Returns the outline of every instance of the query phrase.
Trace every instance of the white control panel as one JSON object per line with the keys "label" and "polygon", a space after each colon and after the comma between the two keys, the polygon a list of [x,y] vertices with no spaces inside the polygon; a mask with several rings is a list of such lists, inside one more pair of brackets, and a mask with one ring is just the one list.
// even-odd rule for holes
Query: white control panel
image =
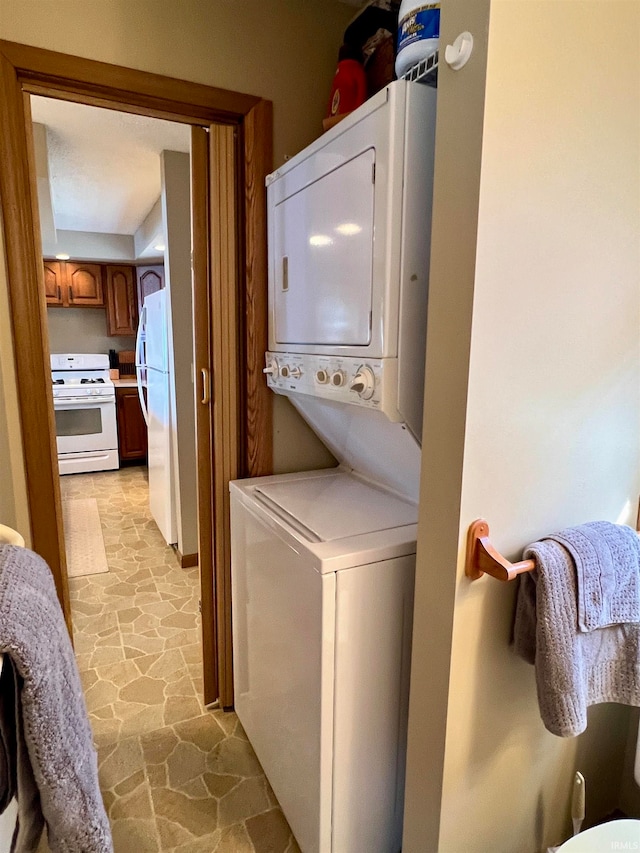
{"label": "white control panel", "polygon": [[397,386],[397,359],[361,359],[350,357],[323,356],[295,353],[277,352],[266,352],[264,372],[269,386],[275,392],[285,395],[304,394],[382,411],[391,421],[398,422],[402,420],[397,410],[396,390]]}

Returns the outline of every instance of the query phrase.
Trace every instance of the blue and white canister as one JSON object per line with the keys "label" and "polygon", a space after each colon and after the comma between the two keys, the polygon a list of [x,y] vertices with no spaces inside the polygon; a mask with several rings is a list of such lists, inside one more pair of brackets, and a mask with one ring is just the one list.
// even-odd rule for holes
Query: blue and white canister
{"label": "blue and white canister", "polygon": [[403,0],[400,7],[399,16],[397,50],[395,69],[397,77],[401,77],[413,66],[438,49],[440,21],[440,2],[426,3],[420,0]]}

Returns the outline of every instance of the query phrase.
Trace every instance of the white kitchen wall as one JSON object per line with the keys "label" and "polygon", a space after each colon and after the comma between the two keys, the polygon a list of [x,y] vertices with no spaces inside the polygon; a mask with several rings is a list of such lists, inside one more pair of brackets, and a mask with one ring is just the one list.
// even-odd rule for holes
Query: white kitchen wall
{"label": "white kitchen wall", "polygon": [[56,233],[56,240],[48,243],[43,234],[42,248],[44,257],[53,258],[58,253],[67,253],[73,260],[84,261],[97,261],[123,263],[131,262],[135,258],[134,247],[134,238],[130,235],[75,231],[59,229]]}
{"label": "white kitchen wall", "polygon": [[70,352],[107,354],[110,349],[121,350],[133,350],[135,345],[135,337],[113,337],[107,335],[106,309],[96,308],[48,307],[47,315],[51,353],[66,353]]}

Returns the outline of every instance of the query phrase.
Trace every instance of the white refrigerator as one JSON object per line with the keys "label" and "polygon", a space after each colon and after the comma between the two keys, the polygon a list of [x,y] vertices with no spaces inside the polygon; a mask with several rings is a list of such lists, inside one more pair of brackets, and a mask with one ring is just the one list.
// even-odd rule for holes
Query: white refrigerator
{"label": "white refrigerator", "polygon": [[150,511],[167,543],[174,545],[177,541],[177,532],[174,475],[172,455],[172,432],[173,426],[171,413],[167,310],[167,294],[164,288],[146,297],[140,319],[136,343],[136,372],[139,396],[148,431],[148,467]]}

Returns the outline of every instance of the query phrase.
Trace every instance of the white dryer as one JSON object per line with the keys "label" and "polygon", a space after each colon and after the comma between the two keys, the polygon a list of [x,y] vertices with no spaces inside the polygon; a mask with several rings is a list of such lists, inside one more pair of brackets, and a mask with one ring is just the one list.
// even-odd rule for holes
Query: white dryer
{"label": "white dryer", "polygon": [[398,853],[401,843],[417,513],[415,505],[347,471],[333,470],[250,479],[231,484],[232,576],[235,708],[303,852],[308,853]]}

